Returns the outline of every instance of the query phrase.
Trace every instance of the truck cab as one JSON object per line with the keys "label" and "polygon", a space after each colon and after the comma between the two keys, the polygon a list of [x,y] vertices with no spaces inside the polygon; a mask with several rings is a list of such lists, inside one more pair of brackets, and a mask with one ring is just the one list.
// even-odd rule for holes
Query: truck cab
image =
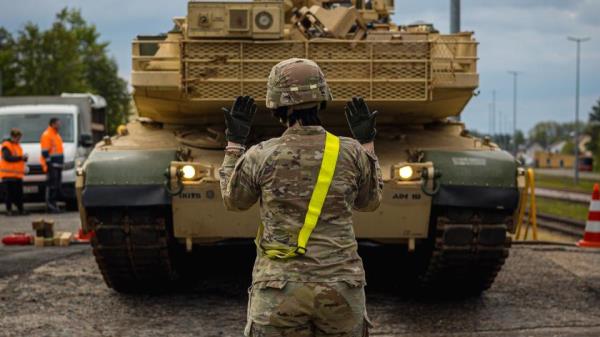
{"label": "truck cab", "polygon": [[[64,165],[62,175],[62,201],[66,202],[68,209],[75,209],[77,205],[75,191],[76,168],[83,163],[89,154],[94,143],[102,138],[104,131],[104,116],[105,101],[101,97],[89,95],[72,94],[59,97],[33,98],[28,102],[22,97],[15,97],[12,105],[7,101],[13,98],[0,98],[0,134],[5,140],[8,136],[11,128],[19,128],[23,133],[21,144],[24,153],[28,155],[26,174],[23,180],[24,201],[29,202],[40,202],[45,200],[46,184],[46,174],[43,170],[40,162],[41,156],[40,137],[48,125],[51,118],[58,118],[61,122],[60,134],[64,145]],[[93,115],[101,110],[102,119]],[[95,123],[99,118],[102,123]]]}

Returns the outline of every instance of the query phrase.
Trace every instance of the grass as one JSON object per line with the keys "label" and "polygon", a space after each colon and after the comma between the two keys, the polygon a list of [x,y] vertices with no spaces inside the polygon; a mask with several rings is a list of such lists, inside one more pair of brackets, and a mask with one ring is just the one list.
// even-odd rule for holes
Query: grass
{"label": "grass", "polygon": [[564,190],[568,191],[577,192],[587,193],[591,194],[593,190],[593,186],[596,181],[592,180],[580,179],[578,184],[576,186],[573,182],[573,178],[568,177],[564,177],[544,175],[539,174],[535,176],[535,181],[536,187],[552,189]]}
{"label": "grass", "polygon": [[588,210],[588,205],[579,203],[570,202],[538,197],[536,198],[537,206],[537,211],[540,213],[552,215],[583,221],[587,220]]}

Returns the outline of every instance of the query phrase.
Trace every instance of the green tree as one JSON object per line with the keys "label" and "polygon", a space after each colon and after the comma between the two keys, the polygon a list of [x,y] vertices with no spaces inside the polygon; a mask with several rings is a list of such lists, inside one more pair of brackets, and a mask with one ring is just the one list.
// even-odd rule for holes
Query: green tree
{"label": "green tree", "polygon": [[525,144],[526,142],[526,140],[523,131],[520,130],[516,130],[514,142],[517,146],[517,147]]}
{"label": "green tree", "polygon": [[566,142],[561,150],[561,154],[572,155],[574,154],[575,149],[575,145],[573,140],[566,141]]}
{"label": "green tree", "polygon": [[599,98],[596,103],[597,104],[592,107],[592,110],[589,115],[589,121],[592,122],[600,122],[600,98]]}
{"label": "green tree", "polygon": [[[573,138],[573,134],[575,130],[575,122],[564,123],[560,123],[553,121],[544,121],[536,124],[529,132],[529,139],[530,143],[539,143],[542,147],[547,148],[554,143],[558,141],[569,140]],[[579,127],[580,131],[584,129],[584,123],[580,122]]]}
{"label": "green tree", "polygon": [[2,71],[4,95],[58,95],[64,92],[89,92],[103,96],[107,102],[108,122],[109,132],[113,132],[118,125],[126,121],[129,110],[130,98],[127,89],[127,83],[118,76],[118,68],[115,60],[108,56],[108,42],[99,42],[100,36],[95,27],[84,20],[79,10],[63,8],[57,15],[54,22],[48,30],[41,30],[35,23],[29,23],[13,37],[6,29],[0,27],[0,71]]}
{"label": "green tree", "polygon": [[16,71],[14,45],[14,40],[11,34],[4,28],[0,27],[0,93],[6,93],[6,88],[13,88],[15,85],[14,80]]}

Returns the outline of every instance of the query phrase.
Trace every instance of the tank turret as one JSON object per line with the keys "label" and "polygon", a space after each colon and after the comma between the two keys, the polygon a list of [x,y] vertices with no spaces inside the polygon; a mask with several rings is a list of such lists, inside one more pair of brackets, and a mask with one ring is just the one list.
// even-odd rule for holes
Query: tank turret
{"label": "tank turret", "polygon": [[440,34],[431,24],[423,23],[400,25],[390,22],[389,11],[393,8],[389,2],[335,1],[321,2],[305,1],[211,2],[189,1],[187,17],[174,19],[176,29],[164,38],[157,39],[137,38],[133,44],[133,62],[132,83],[139,114],[166,123],[197,123],[220,122],[220,107],[229,104],[231,98],[240,95],[251,95],[258,101],[264,101],[267,76],[271,67],[283,58],[298,57],[313,59],[321,66],[331,86],[334,97],[333,108],[338,110],[353,95],[363,96],[371,106],[382,111],[394,111],[381,117],[380,123],[402,121],[406,123],[421,123],[459,115],[478,86],[477,61],[477,45],[470,32],[454,34]]}

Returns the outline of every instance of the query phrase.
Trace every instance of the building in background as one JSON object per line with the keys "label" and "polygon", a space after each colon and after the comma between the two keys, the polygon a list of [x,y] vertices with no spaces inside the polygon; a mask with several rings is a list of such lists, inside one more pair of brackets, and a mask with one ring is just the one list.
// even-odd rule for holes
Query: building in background
{"label": "building in background", "polygon": [[[570,154],[571,150],[565,148],[569,142],[563,141],[559,141],[550,145],[547,151],[540,150],[541,147],[537,144],[531,145],[526,154],[529,154],[530,149],[533,153],[533,166],[537,168],[574,168],[575,156]],[[591,152],[587,148],[587,144],[591,139],[590,135],[583,135],[578,143],[580,156],[579,163],[580,171],[592,171],[593,165],[593,157]]]}

